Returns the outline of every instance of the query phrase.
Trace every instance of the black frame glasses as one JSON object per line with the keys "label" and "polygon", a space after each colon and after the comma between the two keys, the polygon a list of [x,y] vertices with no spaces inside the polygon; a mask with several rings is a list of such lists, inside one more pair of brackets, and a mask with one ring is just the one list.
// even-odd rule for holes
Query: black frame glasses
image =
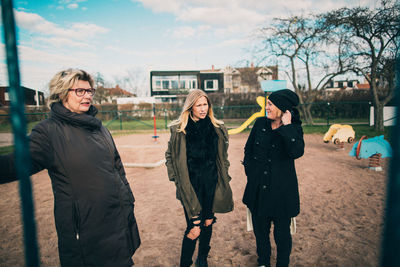
{"label": "black frame glasses", "polygon": [[95,94],[96,89],[92,88],[87,89],[83,88],[77,88],[75,89],[68,89],[68,91],[75,91],[76,96],[81,97],[83,97],[86,93],[90,96],[94,96]]}

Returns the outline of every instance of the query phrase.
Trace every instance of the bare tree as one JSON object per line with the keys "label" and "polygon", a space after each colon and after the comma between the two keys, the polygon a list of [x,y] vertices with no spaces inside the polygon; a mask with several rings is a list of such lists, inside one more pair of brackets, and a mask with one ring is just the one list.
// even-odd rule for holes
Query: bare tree
{"label": "bare tree", "polygon": [[400,3],[392,0],[387,1],[383,0],[379,8],[372,10],[364,7],[348,8],[342,8],[327,13],[322,16],[325,21],[324,23],[332,32],[345,38],[347,45],[340,50],[341,55],[352,61],[349,65],[354,73],[364,76],[370,86],[370,91],[374,107],[374,114],[375,130],[384,130],[383,111],[383,107],[394,97],[394,64],[396,55],[399,51],[400,17]]}
{"label": "bare tree", "polygon": [[[288,18],[275,18],[271,26],[261,29],[261,35],[264,45],[262,49],[264,56],[263,60],[268,60],[272,58],[280,60],[280,64],[298,95],[300,99],[300,108],[307,123],[313,124],[312,116],[310,111],[312,104],[316,99],[318,95],[318,89],[322,88],[334,77],[346,71],[342,60],[338,60],[339,56],[331,48],[331,44],[325,28],[315,16],[311,16],[308,18],[301,16],[293,16]],[[316,87],[312,84],[316,82]]]}
{"label": "bare tree", "polygon": [[106,89],[105,88],[105,83],[106,83],[103,75],[99,72],[98,71],[94,77],[94,80],[96,89],[96,93],[94,96],[94,101],[99,104],[101,104],[106,101],[108,100],[109,94],[108,90]]}
{"label": "bare tree", "polygon": [[133,93],[134,95],[139,96],[148,96],[149,94],[148,78],[147,78],[149,74],[145,72],[143,68],[139,67],[135,67],[127,70],[125,75],[117,77],[114,77],[115,82]]}

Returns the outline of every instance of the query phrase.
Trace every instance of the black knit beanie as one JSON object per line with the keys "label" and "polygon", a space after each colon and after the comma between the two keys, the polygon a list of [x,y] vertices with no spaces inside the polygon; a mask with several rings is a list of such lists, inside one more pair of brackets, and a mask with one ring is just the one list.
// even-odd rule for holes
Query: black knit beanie
{"label": "black knit beanie", "polygon": [[286,110],[292,110],[293,108],[299,104],[299,99],[298,95],[294,92],[288,89],[282,89],[284,90],[279,90],[272,93],[271,94],[268,98],[271,102],[283,112],[286,112]]}

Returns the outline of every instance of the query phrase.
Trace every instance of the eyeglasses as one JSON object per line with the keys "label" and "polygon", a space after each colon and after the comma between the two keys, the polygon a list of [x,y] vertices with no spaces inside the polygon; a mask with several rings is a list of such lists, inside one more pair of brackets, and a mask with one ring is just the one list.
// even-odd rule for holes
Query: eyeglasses
{"label": "eyeglasses", "polygon": [[75,89],[68,89],[68,91],[75,91],[76,96],[81,97],[83,97],[85,94],[86,93],[90,96],[96,95],[95,94],[96,89],[92,88],[87,89],[81,88],[77,88]]}

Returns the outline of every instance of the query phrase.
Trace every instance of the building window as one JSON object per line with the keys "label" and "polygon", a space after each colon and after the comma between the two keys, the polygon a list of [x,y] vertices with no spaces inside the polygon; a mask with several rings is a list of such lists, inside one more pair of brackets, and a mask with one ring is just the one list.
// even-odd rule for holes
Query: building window
{"label": "building window", "polygon": [[197,88],[197,76],[195,75],[172,75],[170,76],[167,75],[163,76],[152,76],[152,90],[155,91],[167,91],[171,90],[190,89]]}
{"label": "building window", "polygon": [[168,80],[163,80],[162,83],[162,89],[169,89],[169,85],[170,81]]}
{"label": "building window", "polygon": [[178,83],[179,85],[178,80],[171,80],[171,88],[174,89],[179,89]]}
{"label": "building window", "polygon": [[205,90],[218,90],[218,80],[205,80],[204,82],[204,86]]}
{"label": "building window", "polygon": [[158,80],[154,82],[156,83],[155,84],[154,89],[161,89],[161,82],[162,81]]}
{"label": "building window", "polygon": [[185,80],[181,80],[180,83],[180,89],[186,89],[186,81]]}
{"label": "building window", "polygon": [[353,81],[348,81],[347,84],[348,87],[353,87],[354,85],[353,86]]}
{"label": "building window", "polygon": [[340,88],[344,88],[343,83],[344,82],[338,82],[338,87]]}

